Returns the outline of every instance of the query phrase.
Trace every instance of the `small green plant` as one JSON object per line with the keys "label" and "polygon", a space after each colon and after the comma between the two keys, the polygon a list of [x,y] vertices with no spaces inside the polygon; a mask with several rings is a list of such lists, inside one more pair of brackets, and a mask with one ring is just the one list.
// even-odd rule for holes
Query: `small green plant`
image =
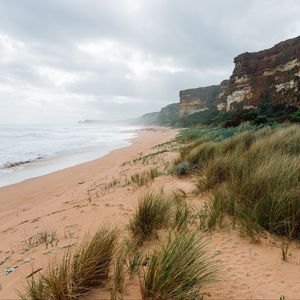
{"label": "small green plant", "polygon": [[174,229],[178,231],[184,229],[186,229],[188,225],[190,216],[190,210],[187,204],[179,206],[178,205],[175,211],[171,226]]}
{"label": "small green plant", "polygon": [[173,171],[173,172],[176,176],[180,176],[187,175],[189,172],[191,168],[190,163],[187,161],[183,161],[174,166]]}
{"label": "small green plant", "polygon": [[139,243],[134,239],[127,239],[125,240],[126,258],[126,265],[129,275],[129,279],[132,279],[133,277],[138,271],[141,263],[142,255]]}
{"label": "small green plant", "polygon": [[201,290],[204,285],[214,280],[218,269],[217,264],[206,255],[206,250],[205,243],[198,240],[195,233],[184,231],[180,231],[174,236],[170,236],[166,244],[159,249],[154,251],[150,256],[147,265],[140,271],[140,279],[142,299],[196,299],[201,296]]}
{"label": "small green plant", "polygon": [[171,204],[170,200],[162,193],[158,194],[151,191],[152,192],[148,192],[139,199],[138,206],[131,219],[129,225],[129,229],[133,237],[137,239],[141,243],[152,238],[157,230],[165,227],[168,223],[170,218]]}
{"label": "small green plant", "polygon": [[51,245],[51,247],[57,246],[58,242],[57,235],[55,230],[53,230],[50,232],[46,231],[40,232],[32,236],[27,239],[22,241],[23,252],[24,251],[29,251],[29,250],[38,246],[42,244],[45,244],[46,249],[48,249],[48,246]]}
{"label": "small green plant", "polygon": [[125,289],[125,270],[126,258],[124,253],[123,252],[125,251],[121,251],[118,255],[115,260],[113,274],[113,284],[111,292],[111,299],[113,300],[122,299],[123,293]]}

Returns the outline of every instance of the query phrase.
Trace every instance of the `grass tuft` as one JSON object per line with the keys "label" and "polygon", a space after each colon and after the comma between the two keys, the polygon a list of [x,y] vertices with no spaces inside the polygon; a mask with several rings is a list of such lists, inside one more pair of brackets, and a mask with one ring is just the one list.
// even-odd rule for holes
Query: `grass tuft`
{"label": "grass tuft", "polygon": [[110,266],[117,240],[118,232],[115,230],[108,230],[101,227],[93,236],[93,237],[84,241],[75,253],[73,258],[71,272],[71,281],[73,286],[73,290],[76,295],[80,295],[85,293],[95,286],[99,286],[107,280]]}
{"label": "grass tuft", "polygon": [[194,299],[201,298],[201,288],[206,284],[214,280],[217,272],[217,264],[206,256],[205,243],[199,241],[195,234],[190,232],[182,231],[173,236],[170,236],[168,242],[161,248],[153,252],[146,266],[141,270],[140,275],[141,292],[143,299]]}
{"label": "grass tuft", "polygon": [[161,193],[148,192],[139,199],[138,206],[131,219],[129,225],[129,229],[132,235],[135,239],[141,243],[152,238],[157,230],[165,227],[168,223],[170,218],[171,204],[170,200],[166,196]]}
{"label": "grass tuft", "polygon": [[84,240],[78,249],[73,255],[68,251],[60,261],[55,261],[49,264],[48,268],[44,274],[34,275],[28,283],[27,288],[24,293],[20,293],[21,299],[42,300],[60,300],[79,299],[94,287],[102,285],[108,278],[108,274],[114,250],[116,245],[118,233],[116,230],[110,230],[101,228],[91,237]]}

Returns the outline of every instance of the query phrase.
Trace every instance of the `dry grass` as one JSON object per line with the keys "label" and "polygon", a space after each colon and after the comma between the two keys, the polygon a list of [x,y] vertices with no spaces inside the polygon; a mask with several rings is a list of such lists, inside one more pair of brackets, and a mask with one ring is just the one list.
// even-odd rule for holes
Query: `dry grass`
{"label": "dry grass", "polygon": [[21,299],[44,300],[60,300],[79,299],[94,287],[100,286],[108,279],[108,273],[116,244],[118,234],[116,230],[109,230],[101,228],[91,237],[85,239],[77,250],[72,254],[69,252],[65,254],[61,260],[50,263],[45,273],[40,275],[36,275],[28,282],[28,286],[24,293],[20,293]]}
{"label": "dry grass", "polygon": [[134,173],[136,174],[131,175],[130,179],[127,183],[138,187],[141,186],[146,185],[151,182],[157,177],[162,175],[162,172],[157,168],[154,167],[147,170],[143,171],[139,173]]}

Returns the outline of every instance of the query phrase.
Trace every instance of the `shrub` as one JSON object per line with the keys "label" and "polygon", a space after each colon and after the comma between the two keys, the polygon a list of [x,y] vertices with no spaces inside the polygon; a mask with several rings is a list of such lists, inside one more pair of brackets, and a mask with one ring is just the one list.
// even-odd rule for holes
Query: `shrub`
{"label": "shrub", "polygon": [[179,164],[175,165],[173,169],[173,173],[178,176],[179,176],[187,175],[188,174],[190,170],[190,166],[189,162],[185,161],[180,162]]}

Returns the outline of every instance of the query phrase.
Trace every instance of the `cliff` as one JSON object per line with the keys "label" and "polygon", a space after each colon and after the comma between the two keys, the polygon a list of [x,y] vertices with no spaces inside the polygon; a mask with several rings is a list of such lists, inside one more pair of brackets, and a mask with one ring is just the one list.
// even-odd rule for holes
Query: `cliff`
{"label": "cliff", "polygon": [[245,53],[238,56],[234,59],[235,67],[229,81],[226,82],[223,88],[223,93],[219,95],[217,100],[222,110],[227,111],[240,109],[255,108],[260,106],[262,101],[269,101],[270,106],[293,106],[299,108],[300,104],[300,36],[299,37],[282,42],[269,49],[252,53]]}
{"label": "cliff", "polygon": [[300,36],[280,43],[269,49],[252,53],[245,52],[234,59],[235,67],[229,80],[224,80],[218,85],[180,91],[180,118],[182,119],[194,114],[215,108],[222,112],[237,111],[269,107],[277,107],[281,108],[286,107],[300,108]]}
{"label": "cliff", "polygon": [[211,85],[213,86],[203,87],[197,88],[180,91],[180,101],[179,112],[180,118],[184,118],[192,114],[205,111],[211,109],[214,104],[216,99],[220,92],[220,85]]}
{"label": "cliff", "polygon": [[179,118],[179,103],[174,103],[168,105],[160,110],[160,112],[156,112],[150,113],[145,114],[136,120],[136,123],[141,123],[146,125],[150,124],[167,125],[173,125]]}

